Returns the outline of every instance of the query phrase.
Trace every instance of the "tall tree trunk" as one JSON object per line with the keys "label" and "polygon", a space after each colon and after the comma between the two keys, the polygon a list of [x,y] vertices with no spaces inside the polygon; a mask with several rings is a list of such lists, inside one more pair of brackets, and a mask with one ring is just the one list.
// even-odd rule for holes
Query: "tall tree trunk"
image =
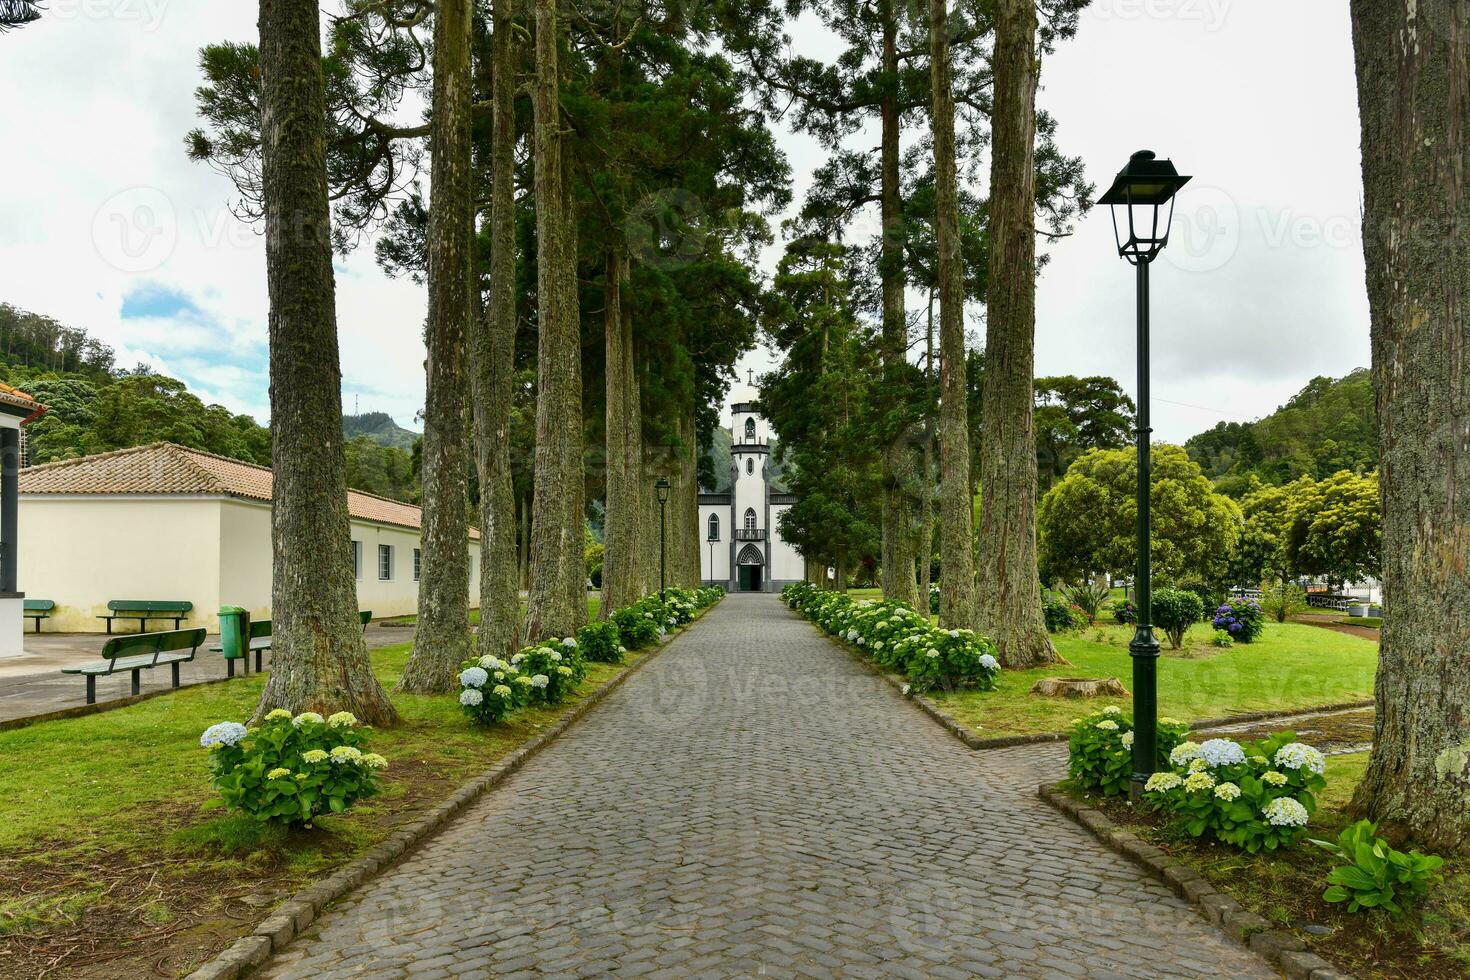
{"label": "tall tree trunk", "polygon": [[940,435],[941,584],[940,623],[951,629],[973,629],[976,624],[974,537],[970,475],[964,311],[964,275],[959,236],[953,98],[948,31],[948,0],[930,0],[930,33],[937,246],[937,273],[940,308]]}
{"label": "tall tree trunk", "polygon": [[634,362],[631,311],[624,306],[623,289],[629,277],[626,260],[617,250],[608,250],[605,291],[606,457],[606,514],[604,526],[604,558],[600,617],[605,619],[615,611],[635,602],[643,595],[637,566],[642,524],[640,396]]}
{"label": "tall tree trunk", "polygon": [[[672,584],[685,588],[699,587],[701,577],[698,496],[698,440],[695,410],[691,403],[679,418],[679,432],[683,448],[678,460],[677,476],[671,496],[670,507],[674,537],[670,539],[674,547],[671,553]],[[770,569],[768,556],[767,574]]]}
{"label": "tall tree trunk", "polygon": [[[904,234],[899,172],[901,123],[897,87],[898,69],[898,19],[893,0],[880,0],[880,15],[883,20],[883,65],[888,80],[881,104],[881,205],[882,235],[879,266],[882,300],[882,369],[888,398],[898,399],[907,358],[907,326],[904,307]],[[884,596],[918,607],[915,573],[913,504],[910,491],[913,474],[913,451],[907,426],[900,426],[884,448],[881,509],[882,531],[881,577]]]}
{"label": "tall tree trunk", "polygon": [[1353,801],[1353,810],[1437,850],[1459,849],[1470,843],[1470,656],[1470,426],[1470,176],[1465,167],[1470,135],[1470,27],[1463,5],[1445,0],[1352,0],[1361,124],[1365,194],[1364,241],[1372,325],[1373,372],[1379,423],[1385,618],[1376,688],[1376,731],[1370,763]]}
{"label": "tall tree trunk", "polygon": [[398,716],[374,674],[359,624],[346,485],[339,360],[327,190],[324,84],[321,69],[319,10],[315,0],[262,0],[259,12],[262,152],[267,254],[274,499],[272,521],[274,652],[272,670],[255,713],[257,719],[273,708],[328,713],[347,709],[370,724],[389,725]]}
{"label": "tall tree trunk", "polygon": [[445,693],[458,688],[457,672],[471,650],[468,603],[466,392],[466,339],[478,305],[472,283],[474,226],[470,125],[471,103],[471,0],[438,0],[435,14],[431,149],[431,202],[427,243],[428,275],[427,386],[422,453],[423,515],[418,611],[413,650],[400,681],[400,689],[418,693]]}
{"label": "tall tree trunk", "polygon": [[[932,414],[925,422],[925,437],[921,457],[923,495],[921,499],[921,527],[919,543],[919,574],[918,589],[922,612],[929,614],[929,597],[932,586],[932,571],[934,548],[934,499],[935,477],[933,456],[935,437]],[[934,325],[935,291],[930,289],[926,314],[926,353],[925,368],[926,390],[934,391]]]}
{"label": "tall tree trunk", "polygon": [[473,354],[477,462],[480,481],[481,556],[479,654],[506,658],[519,647],[520,619],[516,505],[510,454],[515,340],[517,331],[514,180],[515,118],[515,50],[512,0],[494,0],[490,66],[493,117],[490,151],[490,286],[487,310],[477,324]]}
{"label": "tall tree trunk", "polygon": [[527,495],[520,501],[520,527],[518,559],[520,571],[518,576],[520,589],[529,590],[530,576],[529,570],[530,542],[530,518],[532,507],[531,495]]}
{"label": "tall tree trunk", "polygon": [[[1033,0],[997,0],[990,217],[990,252],[985,380],[982,392],[981,473],[983,500],[980,536],[978,625],[996,641],[1002,663],[1008,667],[1028,667],[1057,661],[1043,618],[1036,554],[1036,463],[1033,418],[1035,295],[1034,166],[1037,20]],[[964,386],[963,350],[953,360],[945,349],[945,369],[953,368],[952,384]]]}
{"label": "tall tree trunk", "polygon": [[559,52],[561,37],[556,0],[535,0],[534,164],[538,262],[538,376],[535,481],[533,502],[530,583],[525,639],[532,643],[548,637],[572,635],[586,619],[586,606],[582,584],[585,579],[581,407],[582,395],[580,329],[576,279],[574,229],[568,211],[567,183],[564,171],[559,96]]}

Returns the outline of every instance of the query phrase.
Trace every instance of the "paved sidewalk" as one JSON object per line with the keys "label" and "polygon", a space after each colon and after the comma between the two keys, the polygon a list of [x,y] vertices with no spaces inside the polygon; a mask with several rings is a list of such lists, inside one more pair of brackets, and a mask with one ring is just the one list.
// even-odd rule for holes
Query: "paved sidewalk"
{"label": "paved sidewalk", "polygon": [[568,733],[411,856],[333,908],[265,972],[272,977],[620,976],[999,977],[1269,977],[1275,974],[1155,883],[1034,797],[1036,785],[1061,773],[1065,750],[1051,745],[978,753],[965,748],[769,595],[732,595]]}
{"label": "paved sidewalk", "polygon": [[[8,721],[85,705],[85,677],[61,674],[61,668],[95,661],[108,637],[101,634],[28,634],[25,639],[25,655],[0,659],[0,721]],[[226,678],[226,664],[220,654],[208,652],[208,647],[219,644],[219,637],[211,634],[193,661],[181,665],[181,687]],[[370,623],[364,634],[369,650],[413,641],[414,629]],[[97,701],[101,703],[130,697],[130,673],[122,672],[96,678]],[[140,676],[141,694],[171,688],[171,672],[167,667],[144,670]],[[270,655],[265,655],[265,667],[269,669]],[[237,663],[236,677],[242,676]],[[254,672],[254,656],[249,667]]]}

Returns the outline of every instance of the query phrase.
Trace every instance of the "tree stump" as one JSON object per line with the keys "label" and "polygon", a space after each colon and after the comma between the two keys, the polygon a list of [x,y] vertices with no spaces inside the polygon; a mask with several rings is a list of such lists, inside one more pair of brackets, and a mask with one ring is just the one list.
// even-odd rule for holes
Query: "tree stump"
{"label": "tree stump", "polygon": [[1129,693],[1118,678],[1096,679],[1048,677],[1038,681],[1031,690],[1031,694],[1052,697],[1082,698],[1111,697],[1130,697]]}

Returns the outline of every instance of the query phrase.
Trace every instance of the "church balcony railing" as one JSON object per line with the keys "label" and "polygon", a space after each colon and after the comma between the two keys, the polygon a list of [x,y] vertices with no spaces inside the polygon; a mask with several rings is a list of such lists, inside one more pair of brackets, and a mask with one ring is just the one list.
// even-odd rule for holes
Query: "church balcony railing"
{"label": "church balcony railing", "polygon": [[764,540],[764,531],[761,529],[755,529],[737,528],[735,531],[735,541],[760,541]]}

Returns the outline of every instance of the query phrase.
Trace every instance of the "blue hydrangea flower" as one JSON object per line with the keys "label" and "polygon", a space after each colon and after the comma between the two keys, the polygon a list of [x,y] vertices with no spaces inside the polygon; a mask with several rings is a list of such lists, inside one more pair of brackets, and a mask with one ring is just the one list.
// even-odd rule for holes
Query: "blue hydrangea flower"
{"label": "blue hydrangea flower", "polygon": [[247,730],[244,725],[234,722],[222,722],[211,726],[203,732],[199,742],[202,747],[209,748],[216,745],[233,746],[237,744],[247,736]]}

